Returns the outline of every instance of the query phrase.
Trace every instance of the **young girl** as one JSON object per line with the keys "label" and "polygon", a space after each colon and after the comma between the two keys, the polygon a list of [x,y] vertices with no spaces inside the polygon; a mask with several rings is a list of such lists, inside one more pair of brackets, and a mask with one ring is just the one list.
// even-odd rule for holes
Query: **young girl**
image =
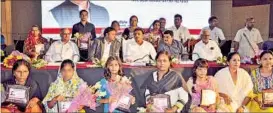
{"label": "young girl", "polygon": [[[208,76],[207,74],[208,68],[208,64],[206,60],[201,58],[197,60],[196,60],[194,64],[193,71],[193,77],[190,78],[187,83],[188,87],[188,88],[192,89],[190,90],[192,98],[192,112],[217,112],[215,111],[222,112],[228,112],[229,110],[223,108],[227,108],[228,107],[219,106],[221,105],[219,99],[218,92],[217,83],[214,77],[212,76]],[[216,103],[208,106],[200,106],[201,102],[201,94],[202,90],[211,90],[215,92],[216,92],[217,96]],[[215,107],[218,106],[218,108]]]}
{"label": "young girl", "polygon": [[[106,94],[105,96],[101,96],[97,98],[97,103],[103,104],[104,106],[103,112],[110,112],[109,108],[110,106],[109,104],[119,101],[117,100],[119,99],[112,96],[108,86],[111,83],[117,83],[121,81],[121,80],[124,75],[122,71],[122,65],[120,59],[117,57],[110,56],[106,62],[105,66],[104,77],[99,82],[100,85],[101,83],[101,87],[97,90],[100,92],[106,92]],[[135,103],[135,99],[132,95],[130,98],[131,100],[131,104],[133,104]],[[118,112],[120,111],[116,109],[112,112]]]}

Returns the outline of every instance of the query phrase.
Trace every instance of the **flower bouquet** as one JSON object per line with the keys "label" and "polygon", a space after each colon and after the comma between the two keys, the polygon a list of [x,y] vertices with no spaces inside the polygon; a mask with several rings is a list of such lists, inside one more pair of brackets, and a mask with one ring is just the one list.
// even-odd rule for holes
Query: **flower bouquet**
{"label": "flower bouquet", "polygon": [[84,34],[81,34],[78,32],[74,34],[74,38],[77,39],[81,39],[83,35]]}
{"label": "flower bouquet", "polygon": [[222,56],[224,57],[218,57],[216,61],[217,64],[225,66],[226,65],[227,65],[226,61],[227,63],[227,59],[226,56]]}
{"label": "flower bouquet", "polygon": [[38,69],[46,66],[47,64],[47,62],[46,61],[42,59],[37,59],[39,60],[32,60],[31,65],[32,63],[32,66]]}
{"label": "flower bouquet", "polygon": [[86,106],[93,110],[96,110],[96,98],[99,96],[105,96],[106,94],[106,92],[96,92],[101,86],[99,82],[94,85],[95,86],[89,86],[88,88],[87,84],[84,84],[80,86],[77,96],[73,99],[70,106],[67,111],[67,112],[71,113],[69,112],[74,112],[78,111],[81,106]]}
{"label": "flower bouquet", "polygon": [[13,64],[18,60],[23,59],[30,62],[30,58],[24,54],[19,52],[20,51],[15,50],[17,51],[14,51],[4,59],[3,64],[6,68],[12,68]]}
{"label": "flower bouquet", "polygon": [[163,111],[165,110],[160,107],[158,107],[154,104],[150,102],[146,104],[146,108],[142,107],[138,107],[137,109],[139,113],[153,112],[157,112],[161,113],[165,112]]}
{"label": "flower bouquet", "polygon": [[[132,89],[130,78],[128,78],[124,76],[125,77],[122,77],[120,81],[116,82],[109,82],[107,86],[109,90],[110,95],[115,98],[118,99],[116,102],[110,104],[109,107],[109,111],[112,112],[117,108],[124,110],[129,110],[130,104],[131,106],[130,99],[131,99],[129,94]],[[120,105],[123,103],[120,101],[124,101],[125,97],[127,97],[129,101],[124,103],[126,103],[126,105],[124,106]]]}
{"label": "flower bouquet", "polygon": [[172,56],[171,59],[171,66],[173,67],[177,67],[180,63],[180,61],[178,57]]}
{"label": "flower bouquet", "polygon": [[106,61],[104,60],[100,60],[96,58],[95,58],[93,63],[95,64],[92,65],[88,67],[92,67],[93,69],[93,67],[102,68],[105,66]]}

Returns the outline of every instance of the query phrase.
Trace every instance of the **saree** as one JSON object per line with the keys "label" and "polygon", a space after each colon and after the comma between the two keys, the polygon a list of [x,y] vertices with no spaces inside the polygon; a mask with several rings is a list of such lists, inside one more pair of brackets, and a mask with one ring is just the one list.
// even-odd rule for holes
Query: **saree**
{"label": "saree", "polygon": [[183,106],[177,110],[180,112],[183,108],[187,102],[189,97],[188,96],[187,87],[182,77],[175,72],[176,71],[169,70],[169,72],[167,72],[161,80],[157,81],[157,71],[153,72],[145,81],[141,88],[146,90],[145,93],[146,100],[151,96],[149,95],[160,94],[166,94],[170,95],[170,100],[171,106],[178,105]]}
{"label": "saree", "polygon": [[57,105],[55,104],[53,108],[50,109],[47,104],[50,101],[57,96],[60,95],[65,96],[63,97],[74,98],[78,93],[78,91],[81,85],[87,85],[77,74],[76,70],[76,66],[74,72],[74,73],[72,77],[69,81],[65,82],[64,83],[63,78],[60,72],[60,68],[59,70],[57,79],[52,83],[51,84],[49,88],[48,92],[43,101],[43,104],[46,110],[46,112],[58,112]]}
{"label": "saree", "polygon": [[227,95],[231,98],[232,102],[231,101],[232,112],[236,112],[236,111],[241,105],[243,101],[248,95],[250,93],[251,93],[253,86],[251,79],[248,73],[248,72],[241,68],[238,68],[237,71],[237,83],[234,83],[231,76],[229,69],[229,67],[227,67],[220,70],[215,74],[215,78],[218,83],[218,85],[219,93],[223,93]]}
{"label": "saree", "polygon": [[[31,79],[31,76],[29,75],[24,86],[29,87],[30,87],[29,96],[29,98],[30,100],[36,97],[37,98],[40,100],[42,100],[42,97],[40,88],[37,82]],[[14,104],[17,108],[19,111],[24,112],[30,111],[30,109],[27,109],[27,104],[19,104],[7,102],[4,101],[1,105],[2,107],[5,106],[6,106],[10,104]],[[7,86],[10,85],[14,85],[18,84],[16,82],[15,76],[11,76],[13,77],[11,79],[4,82],[3,85],[4,90],[3,88],[3,90],[7,91]],[[38,111],[41,112],[42,108],[42,104],[39,102],[38,101],[37,105],[34,106],[37,107]],[[6,91],[5,93],[7,93]]]}
{"label": "saree", "polygon": [[[30,57],[30,58],[34,58],[35,56],[36,55],[32,53],[37,52],[41,54],[45,54],[46,50],[45,51],[45,46],[48,42],[47,39],[43,38],[40,34],[39,36],[40,37],[36,40],[31,31],[28,34],[28,36],[26,40],[24,42],[24,53]],[[36,48],[39,47],[35,45],[40,45],[38,44],[43,44],[40,46],[44,46],[42,48],[44,48],[44,50],[40,50],[41,48],[40,49]],[[43,53],[40,53],[40,51],[43,51]],[[36,51],[37,50],[39,51]]]}
{"label": "saree", "polygon": [[249,108],[250,112],[273,112],[273,107],[269,107],[264,109],[261,109],[259,105],[254,99],[256,97],[258,97],[258,100],[261,101],[262,99],[262,90],[264,89],[273,88],[273,73],[271,76],[267,77],[265,77],[261,76],[260,69],[261,68],[257,68],[257,69],[251,71],[251,76],[254,87],[253,88],[253,92],[247,96],[251,97],[249,98],[252,98],[250,102]]}

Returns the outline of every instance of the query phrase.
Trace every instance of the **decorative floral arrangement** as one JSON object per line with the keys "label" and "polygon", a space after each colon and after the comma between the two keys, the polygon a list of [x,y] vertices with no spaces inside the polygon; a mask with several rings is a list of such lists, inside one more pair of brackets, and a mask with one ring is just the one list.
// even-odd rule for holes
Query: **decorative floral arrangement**
{"label": "decorative floral arrangement", "polygon": [[224,57],[218,57],[216,61],[217,64],[224,65],[224,66],[228,64],[227,63],[226,64],[227,60],[226,56],[222,56]]}
{"label": "decorative floral arrangement", "polygon": [[96,99],[97,97],[102,96],[102,97],[106,95],[106,91],[102,92],[98,91],[99,88],[101,88],[101,85],[98,81],[95,85],[91,86],[88,87],[87,84],[84,84],[80,86],[77,96],[73,99],[69,108],[67,111],[68,113],[73,112],[74,112],[78,111],[81,106],[86,106],[93,110],[96,110]]}
{"label": "decorative floral arrangement", "polygon": [[[125,76],[121,78],[120,81],[116,82],[109,82],[107,86],[112,97],[119,99],[123,96],[125,96],[123,95],[129,96],[129,94],[132,89],[130,78],[128,78]],[[112,112],[118,107],[118,101],[120,100],[117,100],[117,102],[111,103],[109,106],[109,111]]]}
{"label": "decorative floral arrangement", "polygon": [[77,39],[79,39],[83,37],[83,34],[81,34],[78,32],[74,34],[74,38]]}
{"label": "decorative floral arrangement", "polygon": [[156,112],[162,112],[163,113],[164,111],[164,109],[162,109],[159,107],[158,107],[154,104],[150,102],[149,101],[146,105],[146,109],[145,107],[138,107],[137,109],[139,113],[143,113]]}
{"label": "decorative floral arrangement", "polygon": [[30,58],[24,54],[19,52],[20,51],[14,51],[4,59],[3,64],[6,68],[12,68],[13,64],[18,60],[23,59],[29,62],[30,62]]}
{"label": "decorative floral arrangement", "polygon": [[252,58],[248,56],[245,57],[244,56],[241,60],[241,63],[246,64],[253,64]]}
{"label": "decorative floral arrangement", "polygon": [[32,63],[32,66],[38,69],[46,66],[47,64],[47,62],[46,61],[42,59],[37,59],[39,60],[32,60],[31,65]]}
{"label": "decorative floral arrangement", "polygon": [[4,56],[5,56],[4,52],[1,48],[1,57]]}
{"label": "decorative floral arrangement", "polygon": [[101,68],[105,67],[105,65],[106,61],[104,60],[100,60],[96,58],[95,59],[93,63],[95,63],[90,67],[96,67],[100,68],[103,67]]}

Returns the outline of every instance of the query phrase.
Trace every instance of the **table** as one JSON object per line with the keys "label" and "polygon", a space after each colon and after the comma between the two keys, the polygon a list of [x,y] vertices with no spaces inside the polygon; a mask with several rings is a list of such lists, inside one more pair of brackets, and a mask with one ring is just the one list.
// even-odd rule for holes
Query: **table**
{"label": "table", "polygon": [[[144,89],[140,88],[144,81],[150,74],[156,70],[156,68],[152,66],[148,67],[136,67],[132,66],[124,65],[123,70],[126,76],[131,77],[133,89],[133,93],[136,98],[136,103],[139,107],[145,104],[144,93]],[[39,85],[42,92],[42,93],[43,98],[46,94],[48,90],[50,83],[52,83],[55,79],[56,81],[59,66],[46,66],[46,67],[39,69],[32,68],[31,73],[32,78],[37,81]],[[102,78],[103,78],[104,69],[102,68],[90,68],[86,65],[90,65],[90,63],[85,63],[83,64],[77,64],[77,72],[79,76],[80,77],[90,85],[93,85]],[[191,78],[193,64],[181,64],[174,66],[175,67],[171,69],[177,72],[187,81],[190,76]],[[11,73],[11,69],[4,68],[2,64],[1,67],[1,82],[2,82],[9,79],[12,75]],[[208,74],[210,75],[214,75],[217,71],[226,66],[222,66],[215,63],[209,63],[209,69]],[[249,72],[253,69],[258,67],[258,65],[248,65],[244,64],[240,66],[245,69]]]}

